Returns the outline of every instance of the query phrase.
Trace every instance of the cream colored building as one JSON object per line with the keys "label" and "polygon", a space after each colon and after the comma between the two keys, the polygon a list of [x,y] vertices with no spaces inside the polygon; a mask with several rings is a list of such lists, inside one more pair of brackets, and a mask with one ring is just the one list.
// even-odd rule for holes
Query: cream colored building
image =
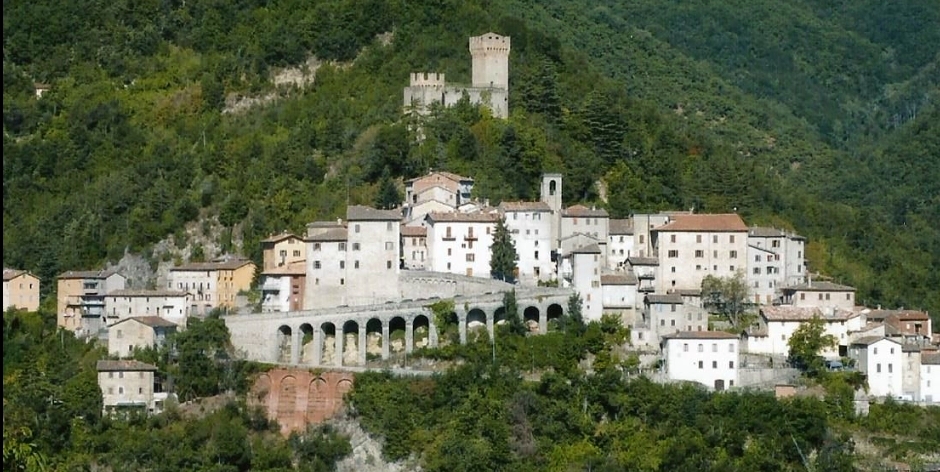
{"label": "cream colored building", "polygon": [[172,290],[149,290],[123,289],[110,292],[105,298],[105,311],[108,325],[133,317],[159,316],[179,326],[185,327],[193,296],[187,292]]}
{"label": "cream colored building", "polygon": [[178,328],[176,324],[157,316],[143,316],[126,318],[109,326],[108,331],[108,347],[109,355],[125,358],[132,357],[136,348],[163,347],[169,335],[176,332]]}
{"label": "cream colored building", "polygon": [[559,241],[558,245],[563,255],[570,251],[578,248],[580,243],[566,243],[573,235],[582,234],[593,238],[601,252],[602,267],[607,267],[607,250],[609,227],[609,215],[606,210],[593,207],[589,208],[583,205],[573,205],[561,211]]}
{"label": "cream colored building", "polygon": [[562,259],[559,275],[562,286],[571,287],[580,295],[582,302],[582,316],[586,322],[600,320],[603,314],[603,290],[601,284],[601,272],[604,266],[602,250],[595,244],[569,251]]}
{"label": "cream colored building", "polygon": [[681,214],[673,216],[671,221],[650,231],[654,252],[660,263],[660,278],[657,292],[666,292],[684,289],[700,289],[703,279],[709,275],[720,277],[730,277],[747,268],[747,247],[748,228],[738,214]]}
{"label": "cream colored building", "polygon": [[471,200],[471,194],[474,182],[472,178],[464,177],[453,173],[440,171],[432,171],[426,175],[405,181],[405,200],[403,204],[403,219],[409,225],[421,225],[427,213],[436,212],[450,212],[454,211]]}
{"label": "cream colored building", "polygon": [[192,263],[170,269],[167,289],[191,293],[189,316],[205,315],[215,308],[221,308],[232,309],[236,308],[236,298],[239,292],[250,289],[254,278],[256,267],[253,262],[243,259],[232,259],[210,262]]}
{"label": "cream colored building", "polygon": [[62,273],[57,278],[57,325],[74,332],[79,336],[96,336],[106,328],[107,323],[105,301],[108,293],[125,288],[126,278],[121,274],[113,270],[101,270],[97,271],[70,271]]}
{"label": "cream colored building", "polygon": [[626,219],[609,219],[608,256],[608,268],[614,270],[619,269],[624,267],[628,258],[639,255],[634,248],[635,243],[633,226],[634,222],[632,218]]}
{"label": "cream colored building", "polygon": [[3,269],[3,311],[11,308],[22,309],[29,311],[37,311],[40,303],[40,279],[27,271],[11,269]]}
{"label": "cream colored building", "polygon": [[782,288],[806,283],[806,267],[805,254],[806,238],[792,232],[766,227],[750,227],[748,234],[748,268],[746,272],[746,279],[755,303],[760,304],[770,304],[779,299]]}
{"label": "cream colored building", "polygon": [[272,236],[261,241],[263,258],[263,266],[262,270],[266,271],[305,260],[306,256],[306,246],[303,239],[291,233],[286,232],[279,235]]}
{"label": "cream colored building", "polygon": [[156,366],[133,360],[99,360],[97,363],[98,383],[102,393],[103,407],[105,415],[111,415],[134,412],[155,413],[162,411],[163,405],[158,401],[160,397],[155,394],[155,375],[158,370]]}
{"label": "cream colored building", "polygon": [[855,306],[855,288],[830,282],[815,281],[811,279],[806,283],[783,288],[782,304],[800,307],[835,308],[846,310],[852,310]]}
{"label": "cream colored building", "polygon": [[429,256],[427,242],[427,228],[423,226],[405,226],[401,226],[402,252],[403,268],[411,270],[424,270]]}

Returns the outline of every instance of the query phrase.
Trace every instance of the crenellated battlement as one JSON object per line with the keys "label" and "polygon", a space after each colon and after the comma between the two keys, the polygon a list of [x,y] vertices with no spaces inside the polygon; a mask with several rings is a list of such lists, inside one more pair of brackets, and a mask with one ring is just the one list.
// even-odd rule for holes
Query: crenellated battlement
{"label": "crenellated battlement", "polygon": [[482,35],[469,38],[469,49],[471,53],[484,52],[504,52],[508,54],[511,48],[511,40],[509,36],[503,36],[490,32]]}
{"label": "crenellated battlement", "polygon": [[446,86],[445,73],[416,72],[410,74],[410,86],[414,87],[419,86]]}

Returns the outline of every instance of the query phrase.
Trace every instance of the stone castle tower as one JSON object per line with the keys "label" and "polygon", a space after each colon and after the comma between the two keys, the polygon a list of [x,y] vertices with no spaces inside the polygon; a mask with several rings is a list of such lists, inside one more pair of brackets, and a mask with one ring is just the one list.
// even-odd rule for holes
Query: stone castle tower
{"label": "stone castle tower", "polygon": [[466,93],[472,103],[486,105],[496,118],[508,118],[510,37],[491,33],[469,38],[469,48],[472,59],[472,82],[470,86],[451,84],[447,84],[443,73],[414,72],[410,74],[410,82],[403,92],[403,104],[406,112],[412,110],[420,115],[428,113],[430,104],[437,102],[447,106],[455,105]]}

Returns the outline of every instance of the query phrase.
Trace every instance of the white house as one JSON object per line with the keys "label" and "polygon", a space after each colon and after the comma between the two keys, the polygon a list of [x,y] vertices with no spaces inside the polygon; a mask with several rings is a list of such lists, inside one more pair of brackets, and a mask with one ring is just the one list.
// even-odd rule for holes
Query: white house
{"label": "white house", "polygon": [[650,257],[629,257],[626,262],[626,267],[627,271],[633,272],[636,276],[638,280],[638,292],[645,293],[650,293],[655,292],[657,284],[659,269],[660,269],[658,259]]}
{"label": "white house", "polygon": [[608,248],[608,268],[613,269],[618,269],[624,267],[628,258],[639,254],[634,254],[634,238],[633,219],[609,219],[609,225]]}
{"label": "white house", "polygon": [[869,394],[876,397],[888,397],[897,398],[903,394],[902,374],[903,357],[901,344],[893,340],[886,338],[867,337],[859,339],[852,343],[849,350],[849,356],[855,359],[859,370],[867,375]]}
{"label": "white house", "polygon": [[[607,248],[609,229],[609,215],[606,210],[593,207],[589,208],[583,205],[573,205],[561,211],[559,241],[563,241],[570,236],[579,233],[593,237],[601,251],[602,266],[607,267]],[[562,252],[567,252],[563,245],[559,242]]]}
{"label": "white house", "polygon": [[551,259],[552,242],[551,238],[552,220],[552,210],[546,202],[502,202],[498,207],[512,236],[518,256],[517,265],[519,282],[524,285],[535,285],[540,281],[549,281],[555,277],[554,264]]}
{"label": "white house", "polygon": [[308,224],[305,242],[307,249],[306,271],[304,301],[304,309],[312,309],[347,304],[345,296],[346,278],[345,272],[348,248],[347,239],[347,229],[340,219],[339,221],[321,221]]}
{"label": "white house", "polygon": [[785,287],[782,290],[783,295],[781,300],[782,304],[800,307],[839,308],[847,310],[853,309],[855,305],[855,288],[830,282],[809,280],[805,283],[793,286]]}
{"label": "white house", "polygon": [[733,334],[716,331],[695,331],[669,334],[663,337],[662,348],[665,361],[665,373],[671,381],[690,381],[699,383],[711,389],[718,391],[738,385],[739,359],[739,338]]}
{"label": "white house", "polygon": [[834,358],[844,354],[852,338],[851,334],[863,328],[863,318],[860,311],[827,308],[765,305],[759,308],[758,326],[746,331],[746,352],[784,356],[789,354],[789,341],[800,325],[818,316],[825,324],[825,334],[832,335],[837,341],[836,347],[819,353],[825,357]]}
{"label": "white house", "polygon": [[189,315],[190,305],[193,296],[184,291],[168,290],[152,290],[123,289],[110,292],[105,298],[106,312],[109,325],[128,318],[135,317],[158,316],[182,327],[186,327],[186,320]]}
{"label": "white house", "polygon": [[637,288],[638,281],[635,275],[631,272],[620,271],[613,273],[602,273],[601,278],[603,309],[604,313],[619,313],[627,316],[631,323],[634,319],[635,311],[640,307]]}
{"label": "white house", "polygon": [[602,250],[596,245],[591,245],[573,250],[563,258],[560,274],[563,286],[573,287],[579,293],[582,300],[582,314],[585,321],[601,320],[603,312],[603,291],[601,287]]}
{"label": "white house", "polygon": [[298,260],[281,266],[273,267],[262,272],[261,295],[261,311],[265,313],[297,311],[304,310],[304,293],[306,285],[306,261]]}
{"label": "white house", "polygon": [[746,279],[755,303],[759,304],[763,303],[770,304],[777,299],[780,288],[799,285],[806,281],[805,238],[793,233],[773,228],[759,227],[750,227],[747,238],[748,246]]}
{"label": "white house", "polygon": [[686,214],[675,216],[669,223],[651,230],[652,245],[660,264],[660,279],[657,289],[658,293],[679,289],[699,289],[705,276],[728,277],[733,276],[737,271],[747,269],[747,239],[748,229],[738,214]]}
{"label": "white house", "polygon": [[919,400],[928,404],[940,404],[940,354],[935,351],[929,354],[925,353],[922,354],[920,370],[920,396]]}
{"label": "white house", "polygon": [[108,347],[109,355],[120,357],[131,357],[136,348],[159,347],[163,346],[169,335],[177,331],[177,325],[158,316],[128,317],[108,327]]}
{"label": "white house", "polygon": [[470,213],[429,213],[425,219],[427,230],[427,240],[429,255],[427,266],[428,270],[479,277],[490,277],[490,248],[493,243],[493,233],[500,217],[497,212],[482,212]]}

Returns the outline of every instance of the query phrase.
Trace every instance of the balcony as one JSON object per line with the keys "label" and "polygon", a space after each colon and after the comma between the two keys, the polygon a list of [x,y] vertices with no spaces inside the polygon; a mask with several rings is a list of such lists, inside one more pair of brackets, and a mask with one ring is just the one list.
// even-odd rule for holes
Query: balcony
{"label": "balcony", "polygon": [[278,280],[266,279],[261,286],[261,290],[264,292],[279,292],[281,288],[281,285]]}
{"label": "balcony", "polygon": [[638,279],[643,280],[651,280],[655,279],[655,274],[652,272],[640,272],[635,274]]}

